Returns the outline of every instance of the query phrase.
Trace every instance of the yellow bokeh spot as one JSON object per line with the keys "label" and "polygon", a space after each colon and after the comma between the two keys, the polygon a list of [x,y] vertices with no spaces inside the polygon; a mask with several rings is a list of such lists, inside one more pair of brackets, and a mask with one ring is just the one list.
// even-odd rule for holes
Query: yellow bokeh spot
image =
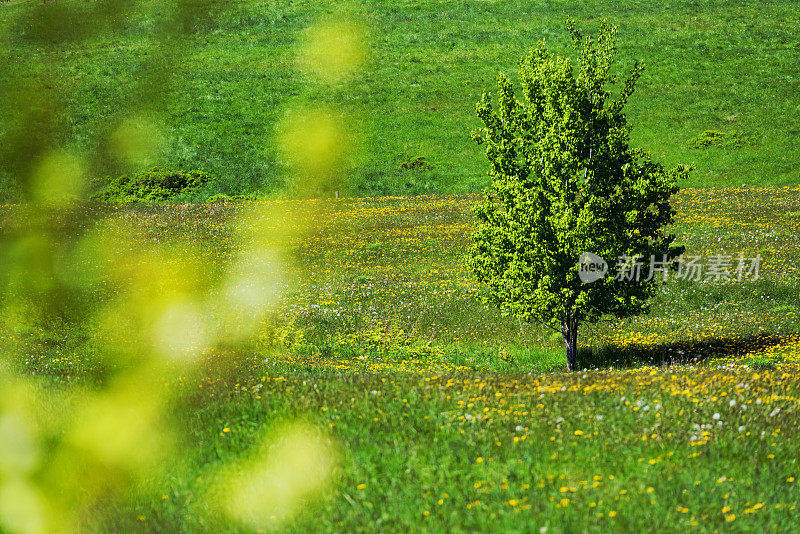
{"label": "yellow bokeh spot", "polygon": [[220,286],[216,299],[210,303],[214,310],[216,339],[233,340],[245,339],[255,333],[267,313],[273,309],[281,295],[285,282],[285,262],[278,249],[252,249],[246,252]]}
{"label": "yellow bokeh spot", "polygon": [[336,461],[336,455],[330,440],[317,429],[302,423],[294,423],[280,429],[263,442],[262,446],[250,460],[227,468],[227,481],[217,488],[221,504],[229,516],[250,525],[260,527],[289,519],[306,504],[308,499],[320,493],[329,483]]}
{"label": "yellow bokeh spot", "polygon": [[86,188],[86,169],[82,160],[69,152],[58,150],[49,153],[43,157],[35,168],[32,182],[33,186],[32,195],[34,200],[45,203],[61,203],[73,201],[81,198]]}
{"label": "yellow bokeh spot", "polygon": [[[168,452],[167,432],[157,421],[162,405],[162,393],[157,376],[144,373],[138,376],[131,374],[108,391],[93,397],[76,413],[76,420],[70,432],[69,441],[79,450],[84,451],[95,465],[103,465],[127,471],[150,467]],[[88,479],[91,465],[83,465],[80,469]],[[77,465],[68,468],[78,469]]]}
{"label": "yellow bokeh spot", "polygon": [[355,72],[364,62],[367,56],[366,33],[365,28],[351,21],[339,20],[329,20],[313,27],[308,30],[299,54],[299,64],[301,69],[327,83],[337,83],[343,81]]}
{"label": "yellow bokeh spot", "polygon": [[131,166],[141,167],[153,164],[161,137],[160,131],[154,122],[144,117],[133,117],[123,120],[110,137],[111,148],[115,155],[125,163]]}
{"label": "yellow bokeh spot", "polygon": [[20,533],[36,533],[45,531],[45,508],[44,501],[38,489],[23,479],[12,479],[4,482],[0,486],[0,531],[4,531]]}
{"label": "yellow bokeh spot", "polygon": [[179,299],[168,303],[161,313],[154,330],[155,344],[165,356],[183,359],[194,357],[204,350],[209,344],[209,336],[206,324],[206,317],[201,307],[197,304],[188,300]]}
{"label": "yellow bokeh spot", "polygon": [[319,109],[300,109],[289,111],[278,126],[278,144],[285,159],[293,173],[292,187],[299,196],[307,196],[316,192],[320,189],[336,189],[335,179],[340,179],[350,156],[352,155],[355,142],[354,136],[348,133],[344,117],[329,110]]}
{"label": "yellow bokeh spot", "polygon": [[0,442],[3,446],[0,450],[0,473],[6,476],[14,474],[19,475],[31,472],[39,463],[39,453],[32,422],[33,414],[23,413],[18,409],[4,413],[0,412]]}

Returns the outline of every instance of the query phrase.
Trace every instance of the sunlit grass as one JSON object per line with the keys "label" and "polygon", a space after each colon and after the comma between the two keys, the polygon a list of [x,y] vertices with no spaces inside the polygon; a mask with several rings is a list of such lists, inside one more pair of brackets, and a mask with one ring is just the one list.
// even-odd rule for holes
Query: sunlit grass
{"label": "sunlit grass", "polygon": [[[134,295],[185,295],[179,302],[195,302],[208,337],[177,335],[193,324],[168,322],[186,314],[158,314],[174,335],[143,337],[144,330],[103,323],[104,312],[88,313],[80,329],[54,320],[25,331],[4,322],[3,349],[20,356],[14,364],[34,381],[74,397],[108,382],[130,361],[100,358],[92,347],[170,353],[161,372],[168,420],[153,421],[154,428],[170,428],[172,463],[137,480],[115,503],[83,521],[109,529],[241,529],[264,527],[306,531],[388,528],[406,530],[529,529],[533,525],[550,531],[633,530],[651,526],[654,518],[671,529],[691,527],[718,532],[732,523],[744,529],[788,530],[797,520],[797,376],[800,369],[797,296],[799,188],[684,189],[677,197],[674,231],[689,253],[763,256],[759,280],[666,284],[648,314],[625,321],[612,321],[585,328],[580,337],[582,363],[588,370],[567,375],[559,337],[535,325],[522,324],[476,302],[479,291],[465,267],[475,196],[284,201],[219,205],[83,206],[96,228],[79,245],[68,240],[57,255],[91,287],[85,306],[90,312]],[[229,486],[249,499],[271,493],[279,469],[259,452],[269,436],[285,436],[283,421],[299,421],[298,447],[316,450],[328,443],[338,452],[320,456],[314,465],[337,465],[331,476],[321,471],[318,483],[293,485],[299,495],[315,495],[298,508],[294,500],[271,508],[238,508],[220,496]],[[287,276],[271,282],[277,297],[273,310],[243,330],[230,330],[229,320],[253,309],[224,290],[226,282],[257,271],[243,269],[254,250],[281,250]],[[2,206],[3,230],[12,235],[27,224],[21,206]],[[203,300],[185,300],[188,291],[225,299],[226,307],[204,307]],[[92,255],[77,252],[102,247],[103,266],[92,263]],[[262,465],[263,478],[230,477]],[[189,350],[194,363],[188,369],[178,355]],[[138,403],[141,423],[146,425],[148,404]],[[91,433],[77,442],[94,448]]]}
{"label": "sunlit grass", "polygon": [[[172,168],[203,168],[219,179],[195,198],[219,192],[281,192],[295,196],[474,191],[485,181],[479,147],[465,145],[477,95],[541,36],[560,51],[564,15],[576,17],[590,30],[599,15],[620,26],[622,64],[641,57],[650,64],[630,111],[634,140],[666,164],[697,160],[696,185],[784,184],[796,182],[795,120],[796,4],[785,0],[767,6],[682,2],[555,2],[534,6],[501,2],[309,3],[103,2],[19,0],[0,4],[0,161],[0,199],[25,198],[27,205],[0,205],[0,532],[147,531],[595,531],[696,530],[791,531],[798,523],[798,326],[799,187],[686,189],[678,197],[674,232],[690,254],[762,257],[760,279],[683,281],[664,285],[648,314],[625,321],[606,321],[580,330],[582,372],[566,374],[560,334],[504,316],[478,302],[482,291],[465,267],[475,195],[124,206],[86,204],[95,176],[127,174],[161,162]],[[743,142],[689,150],[688,141],[711,129]]]}
{"label": "sunlit grass", "polygon": [[[401,330],[417,340],[438,344],[503,343],[515,348],[532,345],[559,350],[561,338],[535,325],[522,324],[480,304],[475,297],[481,292],[464,264],[470,242],[472,196],[291,201],[216,205],[169,205],[126,209],[97,207],[109,221],[109,228],[131,228],[127,247],[110,247],[107,263],[120,273],[135,268],[136,257],[129,250],[155,251],[169,245],[169,260],[165,272],[190,265],[202,266],[202,277],[212,276],[205,284],[213,286],[258,242],[262,247],[284,250],[293,272],[278,284],[278,317],[294,320],[311,342],[320,343],[332,336],[379,328]],[[797,286],[800,219],[790,215],[800,209],[798,188],[734,188],[710,190],[683,190],[677,198],[678,215],[673,230],[690,255],[726,254],[763,257],[757,281],[673,281],[654,299],[651,313],[630,320],[588,325],[581,333],[582,345],[590,347],[675,347],[672,357],[681,360],[678,350],[691,353],[693,343],[697,343],[697,357],[743,355],[770,348],[766,343],[750,344],[745,340],[764,334],[776,335],[776,344],[786,345],[784,337],[798,332]],[[57,333],[41,331],[39,345],[57,347],[74,342],[75,334],[63,344],[56,343]],[[6,227],[13,226],[18,207],[5,207]],[[98,303],[109,298],[100,279],[94,291]],[[52,365],[66,360],[46,349],[36,354],[48,354]],[[95,272],[100,268],[82,265],[82,272]],[[257,204],[262,208],[243,218]],[[280,216],[269,215],[280,208]]]}

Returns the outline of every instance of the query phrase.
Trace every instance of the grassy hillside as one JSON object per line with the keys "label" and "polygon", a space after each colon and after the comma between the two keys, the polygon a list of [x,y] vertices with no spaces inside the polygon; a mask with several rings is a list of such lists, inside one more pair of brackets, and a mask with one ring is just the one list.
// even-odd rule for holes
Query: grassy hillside
{"label": "grassy hillside", "polygon": [[[0,87],[44,87],[63,100],[63,132],[57,142],[94,155],[103,152],[121,109],[132,108],[140,113],[159,110],[160,141],[154,162],[185,169],[200,168],[221,178],[213,190],[229,193],[272,192],[284,186],[288,167],[275,148],[276,126],[287,111],[312,104],[346,115],[360,146],[344,173],[347,178],[336,188],[359,195],[475,191],[483,185],[485,168],[481,149],[470,142],[468,132],[478,124],[473,109],[483,89],[492,89],[499,69],[513,76],[517,59],[540,38],[566,52],[567,35],[562,22],[568,14],[590,31],[602,16],[619,26],[620,68],[639,58],[648,64],[628,111],[635,143],[651,151],[664,164],[695,161],[698,167],[687,186],[783,185],[800,183],[800,9],[796,1],[654,0],[515,2],[451,1],[365,1],[344,7],[328,2],[255,2],[216,3],[209,16],[185,20],[179,40],[171,43],[167,61],[154,63],[153,34],[170,18],[162,2],[142,1],[88,40],[71,40],[63,27],[55,40],[38,38],[37,12],[66,8],[62,25],[68,28],[101,4],[72,0],[41,5],[33,0],[17,0],[0,4],[0,38],[4,43]],[[307,29],[334,12],[366,29],[367,59],[353,79],[334,87],[318,84],[298,67],[297,54]],[[689,150],[689,141],[706,130],[737,131],[753,140],[739,148],[723,147]],[[422,156],[433,168],[401,169],[403,162]],[[92,168],[96,175],[116,168],[101,161]],[[10,129],[7,122],[0,122],[0,132]]]}

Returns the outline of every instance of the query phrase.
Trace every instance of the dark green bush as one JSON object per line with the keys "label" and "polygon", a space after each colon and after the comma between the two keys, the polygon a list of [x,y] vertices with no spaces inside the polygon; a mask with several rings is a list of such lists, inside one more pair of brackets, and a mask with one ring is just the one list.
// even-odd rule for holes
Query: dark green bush
{"label": "dark green bush", "polygon": [[432,169],[435,167],[427,162],[424,156],[420,156],[416,157],[409,157],[404,160],[399,166],[399,170],[427,170]]}
{"label": "dark green bush", "polygon": [[218,203],[237,202],[248,202],[257,201],[259,198],[255,195],[251,194],[245,195],[235,195],[231,196],[224,193],[218,193],[206,199],[205,203],[214,204]]}
{"label": "dark green bush", "polygon": [[358,196],[373,196],[396,195],[409,196],[440,193],[446,190],[446,185],[442,184],[441,175],[438,169],[423,156],[411,156],[402,152],[387,161],[361,168],[356,174],[356,178],[351,192]]}
{"label": "dark green bush", "polygon": [[101,201],[115,203],[127,203],[132,202],[153,203],[174,201],[187,198],[212,180],[211,176],[201,171],[182,171],[155,167],[150,169],[115,178],[107,177],[100,179],[95,182],[97,189],[91,198]]}
{"label": "dark green bush", "polygon": [[774,369],[776,366],[776,361],[766,356],[754,356],[746,359],[744,363],[754,369],[760,369],[765,370]]}
{"label": "dark green bush", "polygon": [[753,137],[745,135],[743,132],[736,130],[725,132],[713,130],[706,130],[689,141],[689,146],[694,149],[703,149],[711,147],[717,147],[730,149],[735,148],[741,148],[746,145],[752,145],[756,142]]}

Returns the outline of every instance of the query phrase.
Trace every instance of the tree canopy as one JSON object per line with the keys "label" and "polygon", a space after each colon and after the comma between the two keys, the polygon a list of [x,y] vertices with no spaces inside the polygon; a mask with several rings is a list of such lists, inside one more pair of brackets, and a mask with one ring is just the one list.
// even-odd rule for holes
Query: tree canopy
{"label": "tree canopy", "polygon": [[[597,37],[584,36],[570,19],[566,20],[577,59],[555,56],[541,40],[520,62],[519,72],[522,100],[517,98],[511,82],[501,73],[498,78],[497,104],[486,91],[475,109],[484,126],[473,132],[473,140],[486,147],[491,182],[475,212],[478,218],[470,263],[479,281],[489,286],[485,301],[500,306],[503,312],[557,329],[564,337],[568,370],[577,369],[577,333],[580,325],[610,315],[619,318],[647,311],[647,301],[664,277],[655,271],[666,273],[684,248],[671,245],[676,237],[664,231],[675,215],[669,199],[678,191],[677,180],[686,177],[692,167],[683,165],[666,170],[643,150],[630,147],[630,128],[623,110],[642,72],[644,63],[636,61],[614,97],[611,90],[617,81],[611,69],[616,53],[616,28],[603,20]],[[617,268],[617,274],[586,282],[580,278],[580,269],[587,258],[609,262]]]}

